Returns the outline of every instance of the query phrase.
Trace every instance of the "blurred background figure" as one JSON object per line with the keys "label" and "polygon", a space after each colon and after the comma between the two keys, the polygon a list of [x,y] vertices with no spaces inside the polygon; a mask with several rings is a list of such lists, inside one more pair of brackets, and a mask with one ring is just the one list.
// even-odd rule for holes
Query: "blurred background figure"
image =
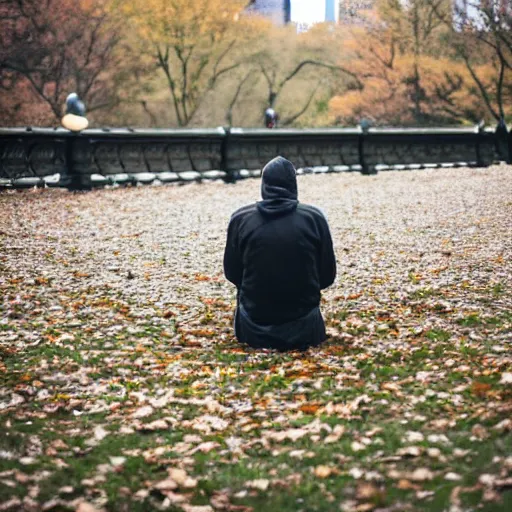
{"label": "blurred background figure", "polygon": [[503,161],[508,162],[512,161],[512,147],[509,147],[509,135],[505,119],[501,116],[496,127],[495,133],[496,137],[496,149],[499,160]]}
{"label": "blurred background figure", "polygon": [[371,121],[368,119],[364,118],[360,120],[360,126],[363,132],[366,133],[367,133],[372,125]]}
{"label": "blurred background figure", "polygon": [[277,128],[278,119],[278,115],[276,111],[272,108],[270,107],[265,110],[265,126],[270,129]]}
{"label": "blurred background figure", "polygon": [[85,115],[85,106],[76,93],[70,93],[66,100],[66,112],[61,121],[63,127],[71,131],[78,132],[88,128],[88,121]]}

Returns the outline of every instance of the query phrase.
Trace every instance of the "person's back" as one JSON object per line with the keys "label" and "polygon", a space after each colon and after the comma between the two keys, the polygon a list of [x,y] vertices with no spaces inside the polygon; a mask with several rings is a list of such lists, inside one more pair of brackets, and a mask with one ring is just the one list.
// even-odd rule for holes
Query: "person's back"
{"label": "person's back", "polygon": [[336,265],[327,221],[318,208],[298,203],[295,170],[289,161],[279,156],[264,167],[262,177],[262,201],[242,208],[233,214],[230,222],[224,260],[225,276],[238,287],[238,305],[235,325],[237,337],[242,341],[254,346],[281,348],[302,348],[319,343],[325,339],[325,329],[319,309],[320,290],[333,283],[336,272]]}

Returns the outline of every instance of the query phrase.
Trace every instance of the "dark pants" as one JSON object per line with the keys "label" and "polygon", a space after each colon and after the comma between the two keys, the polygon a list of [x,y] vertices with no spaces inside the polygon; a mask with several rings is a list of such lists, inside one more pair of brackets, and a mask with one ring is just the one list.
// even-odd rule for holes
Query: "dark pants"
{"label": "dark pants", "polygon": [[319,308],[315,308],[303,317],[293,321],[278,325],[260,325],[253,322],[241,304],[240,303],[235,313],[235,335],[240,342],[245,343],[254,348],[270,348],[282,351],[293,350],[305,350],[312,346],[317,346],[326,339],[325,325]]}

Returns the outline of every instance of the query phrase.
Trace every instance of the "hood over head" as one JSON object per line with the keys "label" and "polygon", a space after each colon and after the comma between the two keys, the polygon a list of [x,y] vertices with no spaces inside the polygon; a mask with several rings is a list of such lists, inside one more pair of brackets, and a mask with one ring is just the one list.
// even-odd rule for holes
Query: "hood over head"
{"label": "hood over head", "polygon": [[296,171],[292,163],[288,160],[280,156],[278,156],[266,164],[262,171],[261,194],[263,200],[257,203],[258,210],[263,214],[269,216],[280,216],[291,212],[296,209],[298,202]]}

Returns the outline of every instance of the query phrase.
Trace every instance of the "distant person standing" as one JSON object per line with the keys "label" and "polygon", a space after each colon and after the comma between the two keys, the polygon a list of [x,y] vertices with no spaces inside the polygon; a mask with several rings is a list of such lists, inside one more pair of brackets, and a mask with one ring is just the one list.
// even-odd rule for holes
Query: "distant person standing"
{"label": "distant person standing", "polygon": [[265,110],[265,124],[266,128],[270,129],[277,128],[278,119],[278,115],[276,111],[272,108],[270,107]]}
{"label": "distant person standing", "polygon": [[509,135],[506,123],[504,118],[500,116],[500,119],[497,125],[495,132],[496,149],[499,159],[507,162],[512,159],[512,155],[509,155]]}

